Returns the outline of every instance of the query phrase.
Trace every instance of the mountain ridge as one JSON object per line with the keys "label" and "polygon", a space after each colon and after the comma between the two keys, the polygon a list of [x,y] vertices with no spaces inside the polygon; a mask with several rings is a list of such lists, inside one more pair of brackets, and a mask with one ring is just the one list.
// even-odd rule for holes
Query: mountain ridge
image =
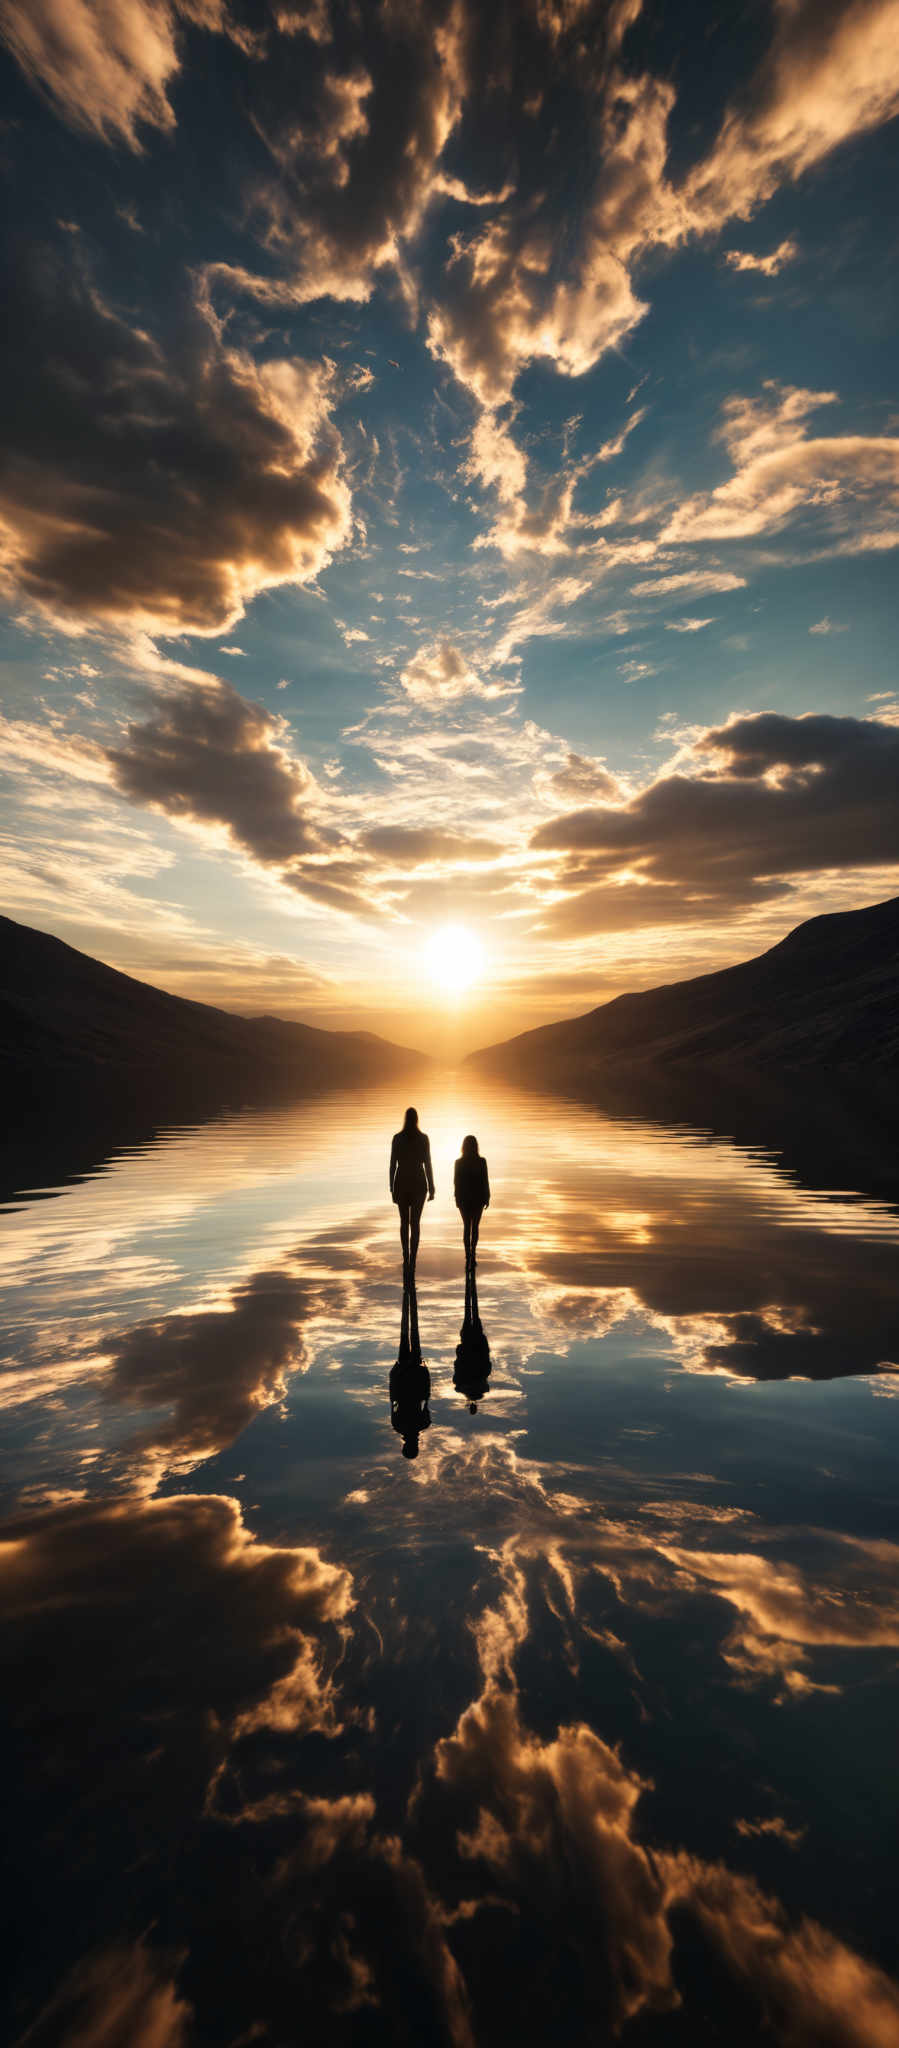
{"label": "mountain ridge", "polygon": [[879,1066],[894,1061],[899,1050],[899,897],[857,911],[826,913],[802,923],[763,954],[724,969],[646,990],[623,994],[577,1018],[542,1026],[468,1055],[468,1061],[489,1070],[501,1068],[508,1078],[566,1070],[611,1072],[646,1066],[730,1063],[791,1068]]}
{"label": "mountain ridge", "polygon": [[0,1083],[23,1098],[42,1101],[75,1087],[81,1093],[111,1093],[159,1104],[250,1101],[386,1080],[428,1060],[426,1055],[365,1032],[335,1032],[274,1017],[250,1018],[165,991],[111,967],[51,935],[0,916]]}

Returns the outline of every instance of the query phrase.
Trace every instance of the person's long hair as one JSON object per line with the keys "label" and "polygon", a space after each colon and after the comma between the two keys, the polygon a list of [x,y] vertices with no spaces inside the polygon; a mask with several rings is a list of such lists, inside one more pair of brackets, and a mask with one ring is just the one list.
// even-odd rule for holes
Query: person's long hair
{"label": "person's long hair", "polygon": [[468,1134],[462,1139],[461,1154],[464,1160],[471,1160],[479,1156],[479,1151],[477,1137],[473,1134]]}
{"label": "person's long hair", "polygon": [[403,1127],[405,1133],[409,1135],[418,1128],[419,1120],[417,1109],[413,1107],[408,1107],[405,1112]]}

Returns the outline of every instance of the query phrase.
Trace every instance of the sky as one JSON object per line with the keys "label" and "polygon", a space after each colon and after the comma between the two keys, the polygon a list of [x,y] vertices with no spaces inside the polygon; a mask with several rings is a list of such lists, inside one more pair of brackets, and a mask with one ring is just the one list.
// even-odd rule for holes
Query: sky
{"label": "sky", "polygon": [[2,902],[6,913],[172,991],[239,1010],[369,1030],[451,1055],[636,989],[722,966],[765,949],[806,917],[899,892],[899,721],[893,596],[899,549],[899,397],[896,372],[899,0],[771,0],[724,7],[669,0],[363,0],[0,0],[8,317],[2,384]]}

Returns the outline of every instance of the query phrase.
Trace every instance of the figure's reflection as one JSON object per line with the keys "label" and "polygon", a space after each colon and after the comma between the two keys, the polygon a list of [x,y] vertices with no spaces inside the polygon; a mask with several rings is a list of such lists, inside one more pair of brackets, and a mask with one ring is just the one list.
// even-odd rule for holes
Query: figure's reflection
{"label": "figure's reflection", "polygon": [[466,1267],[466,1290],[464,1319],[460,1331],[460,1341],[455,1354],[454,1385],[465,1396],[472,1414],[477,1413],[477,1404],[489,1390],[491,1363],[488,1342],[479,1316],[475,1266],[473,1262]]}
{"label": "figure's reflection", "polygon": [[417,1299],[414,1281],[408,1276],[404,1284],[400,1344],[397,1358],[391,1370],[389,1385],[392,1426],[402,1438],[402,1455],[410,1459],[418,1456],[420,1432],[430,1426],[428,1403],[430,1395],[430,1375],[422,1359],[418,1327]]}

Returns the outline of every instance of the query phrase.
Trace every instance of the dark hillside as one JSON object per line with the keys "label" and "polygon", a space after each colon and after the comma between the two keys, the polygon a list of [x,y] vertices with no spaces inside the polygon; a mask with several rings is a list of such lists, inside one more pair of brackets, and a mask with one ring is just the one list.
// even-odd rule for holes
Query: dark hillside
{"label": "dark hillside", "polygon": [[521,1078],[557,1083],[568,1074],[607,1073],[646,1066],[731,1065],[778,1069],[890,1069],[899,1053],[899,902],[899,898],[863,910],[818,917],[803,924],[763,955],[725,970],[640,993],[624,995],[582,1017],[538,1029],[471,1055],[473,1063],[511,1080]]}
{"label": "dark hillside", "polygon": [[423,1057],[366,1033],[331,1032],[270,1017],[248,1019],[167,993],[114,970],[48,935],[0,917],[0,1082],[8,1101],[35,1104],[55,1099],[68,1107],[77,1096],[110,1096],[147,1107],[191,1110],[216,1103],[253,1102],[370,1083],[404,1074]]}

